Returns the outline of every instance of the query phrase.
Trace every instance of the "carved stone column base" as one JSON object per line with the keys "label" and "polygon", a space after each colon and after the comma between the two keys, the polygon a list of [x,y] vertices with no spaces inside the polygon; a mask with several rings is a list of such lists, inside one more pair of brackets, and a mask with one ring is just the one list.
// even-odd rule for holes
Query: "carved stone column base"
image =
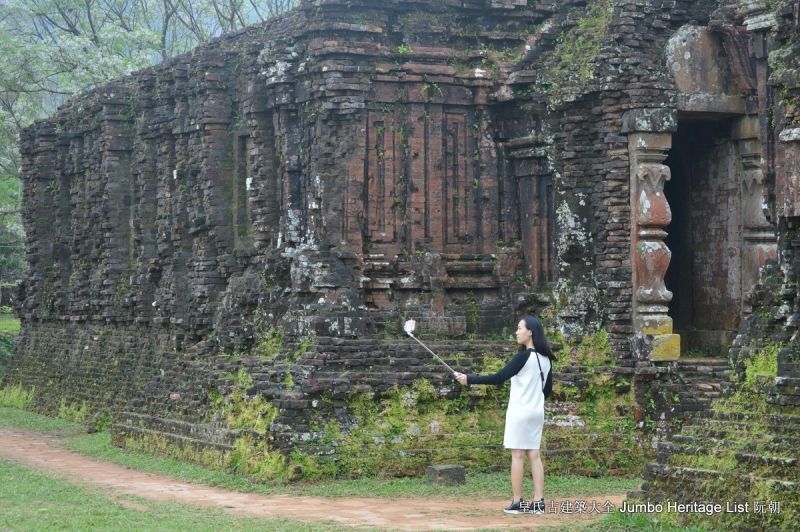
{"label": "carved stone column base", "polygon": [[665,314],[666,310],[661,314],[639,314],[635,320],[635,327],[644,334],[652,337],[651,350],[649,354],[649,360],[654,361],[665,361],[676,360],[680,358],[681,346],[680,335],[673,333],[673,320]]}
{"label": "carved stone column base", "polygon": [[634,325],[639,332],[650,335],[656,335],[671,334],[673,331],[673,320],[665,314],[666,310],[664,314],[646,315],[639,314],[634,321]]}
{"label": "carved stone column base", "polygon": [[676,334],[657,334],[653,336],[652,349],[650,353],[650,361],[668,361],[680,359],[681,346],[680,335]]}

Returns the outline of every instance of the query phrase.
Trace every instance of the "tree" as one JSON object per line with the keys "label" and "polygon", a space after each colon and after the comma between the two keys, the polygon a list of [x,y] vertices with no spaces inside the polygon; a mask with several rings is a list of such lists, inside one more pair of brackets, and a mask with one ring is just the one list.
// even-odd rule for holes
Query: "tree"
{"label": "tree", "polygon": [[19,215],[20,198],[18,141],[20,130],[36,119],[50,114],[72,94],[189,50],[214,37],[272,17],[294,7],[296,0],[0,0],[0,273],[0,278],[22,276],[24,235]]}

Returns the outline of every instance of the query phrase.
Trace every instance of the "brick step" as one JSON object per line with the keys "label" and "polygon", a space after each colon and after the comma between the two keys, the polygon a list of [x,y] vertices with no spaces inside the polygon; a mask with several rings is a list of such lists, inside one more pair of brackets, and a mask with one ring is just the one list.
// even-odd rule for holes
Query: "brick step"
{"label": "brick step", "polygon": [[730,433],[735,436],[743,434],[749,434],[765,430],[774,434],[789,435],[800,435],[800,427],[788,424],[783,426],[768,422],[764,423],[743,421],[736,421],[709,419],[698,420],[687,428],[688,434],[704,434],[713,437],[717,434],[724,434],[723,439],[727,437]]}
{"label": "brick step", "polygon": [[693,365],[679,366],[676,371],[679,375],[684,377],[689,376],[707,376],[725,378],[732,374],[732,370],[727,365]]}
{"label": "brick step", "polygon": [[[462,447],[426,445],[442,441],[432,439],[427,441],[418,439],[414,443],[422,446],[410,448],[398,449],[388,446],[381,451],[389,455],[412,456],[425,456],[431,458],[438,453],[446,452],[455,455],[475,449],[494,450],[500,452],[504,449],[502,444],[472,444]],[[574,448],[561,448],[551,449],[541,448],[542,458],[567,457],[584,457],[588,455],[599,457],[612,456],[618,450],[610,447],[578,447]],[[330,445],[312,445],[305,444],[302,452],[313,455],[323,455],[331,453]],[[375,449],[369,452],[380,452]],[[379,439],[376,443],[381,443]]]}
{"label": "brick step", "polygon": [[686,375],[681,375],[682,380],[686,383],[693,383],[701,384],[706,382],[711,383],[719,383],[732,384],[730,380],[728,375],[711,376],[706,374],[690,374]]}
{"label": "brick step", "polygon": [[[742,473],[755,474],[781,480],[790,480],[800,478],[800,460],[795,456],[780,456],[742,451],[736,451],[732,453],[737,463],[737,470]],[[669,442],[660,442],[658,446],[659,463],[667,463],[671,465],[687,465],[684,463],[699,455],[706,455],[714,457],[723,457],[731,452],[725,448],[710,448],[706,445],[693,446]]]}
{"label": "brick step", "polygon": [[800,378],[785,376],[779,376],[775,378],[775,386],[779,388],[800,388]]}
{"label": "brick step", "polygon": [[800,395],[788,395],[779,391],[775,391],[770,393],[769,388],[766,393],[765,401],[770,404],[774,405],[778,408],[789,408],[796,410],[799,405],[800,407]]}
{"label": "brick step", "polygon": [[729,482],[732,478],[735,485],[735,493],[726,493],[721,488],[711,496],[711,500],[724,501],[732,495],[749,497],[758,483],[768,486],[767,494],[762,490],[757,491],[762,500],[800,500],[800,481],[783,480],[728,471],[722,472],[714,470],[693,468],[653,462],[646,465],[642,489],[645,493],[645,499],[658,500],[666,494],[669,498],[678,502],[709,501],[708,484],[718,485],[721,475]]}
{"label": "brick step", "polygon": [[730,375],[732,372],[730,368],[721,366],[686,366],[677,368],[677,373],[680,375],[717,375],[719,376]]}
{"label": "brick step", "polygon": [[544,433],[542,441],[544,446],[552,448],[559,447],[570,447],[573,443],[578,435],[581,440],[592,444],[596,444],[605,440],[616,441],[619,434],[610,433],[606,434],[600,434],[583,431],[579,429],[566,429],[563,434],[556,432],[556,427],[548,427]]}
{"label": "brick step", "polygon": [[731,381],[728,377],[722,377],[716,378],[705,375],[700,376],[682,377],[682,381],[681,385],[687,387],[694,387],[704,385],[712,385],[721,388],[728,389],[733,385]]}
{"label": "brick step", "polygon": [[[745,450],[752,451],[757,449],[766,452],[777,454],[800,447],[800,437],[770,435],[766,435],[762,437],[756,437],[749,435]],[[695,436],[684,434],[676,434],[671,436],[669,441],[679,444],[685,444],[691,446],[708,448],[725,447],[729,446],[729,440],[703,436]]]}
{"label": "brick step", "polygon": [[671,442],[660,442],[658,452],[671,458],[681,458],[681,455],[692,457],[702,453],[714,456],[720,456],[732,453],[737,458],[737,462],[757,467],[761,466],[776,467],[781,469],[786,473],[798,478],[798,468],[800,462],[795,453],[785,449],[783,455],[781,449],[775,453],[765,454],[739,450],[733,451],[722,446],[714,448],[702,444],[697,446],[680,444]]}
{"label": "brick step", "polygon": [[732,412],[712,411],[710,415],[712,419],[723,421],[745,422],[746,421],[769,426],[794,427],[800,429],[800,415],[784,414],[777,413],[775,414],[760,414],[754,413]]}
{"label": "brick step", "polygon": [[722,380],[711,380],[706,377],[701,379],[685,381],[682,383],[665,385],[661,389],[666,393],[674,393],[702,391],[719,391],[729,389],[731,385],[728,381]]}
{"label": "brick step", "polygon": [[121,412],[115,416],[113,425],[160,434],[171,434],[192,440],[208,443],[210,445],[230,446],[245,432],[237,429],[229,429],[212,425],[207,423],[196,423],[169,418],[164,418],[130,412]]}
{"label": "brick step", "polygon": [[[334,352],[356,352],[365,350],[395,351],[399,348],[408,349],[412,348],[423,349],[419,344],[407,336],[392,339],[374,338],[368,338],[352,339],[336,337],[317,337],[316,347],[319,351]],[[516,352],[516,347],[510,342],[485,341],[477,340],[466,342],[455,340],[433,340],[422,338],[419,339],[435,351],[434,346],[443,352],[494,351],[499,353]]]}
{"label": "brick step", "polygon": [[784,362],[778,361],[778,374],[795,380],[795,381],[800,380],[800,362]]}
{"label": "brick step", "polygon": [[196,452],[201,452],[210,448],[222,452],[228,452],[234,449],[233,445],[216,442],[198,438],[194,438],[181,434],[160,431],[137,426],[118,423],[113,423],[111,427],[112,439],[115,444],[126,447],[128,438],[136,439],[138,437],[150,436],[159,441],[164,440],[168,443],[182,449],[189,447]]}
{"label": "brick step", "polygon": [[755,426],[774,430],[782,434],[790,434],[793,432],[800,432],[800,421],[797,416],[783,416],[779,414],[772,414],[748,417],[737,417],[742,414],[716,411],[710,411],[707,419],[701,422],[701,424],[706,424],[711,428],[716,428],[722,425],[727,424],[739,430],[749,431],[748,429]]}
{"label": "brick step", "polygon": [[723,367],[728,368],[730,363],[727,357],[693,357],[689,358],[678,358],[678,367],[704,366],[717,367]]}

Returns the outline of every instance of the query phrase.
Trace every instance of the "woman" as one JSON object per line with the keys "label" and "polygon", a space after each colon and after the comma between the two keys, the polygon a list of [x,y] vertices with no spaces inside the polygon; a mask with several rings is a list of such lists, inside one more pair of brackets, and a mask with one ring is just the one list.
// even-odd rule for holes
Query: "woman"
{"label": "woman", "polygon": [[[503,511],[514,514],[525,513],[544,514],[544,472],[539,450],[544,420],[544,401],[543,386],[555,358],[547,341],[541,321],[534,316],[526,315],[519,321],[516,336],[521,349],[502,370],[492,375],[478,376],[456,373],[456,378],[462,385],[481,384],[500,384],[511,378],[511,386],[504,433],[504,447],[511,450],[511,479],[513,495],[512,504]],[[522,483],[524,472],[524,461],[526,454],[531,463],[534,490],[533,503],[526,503],[522,497]]]}

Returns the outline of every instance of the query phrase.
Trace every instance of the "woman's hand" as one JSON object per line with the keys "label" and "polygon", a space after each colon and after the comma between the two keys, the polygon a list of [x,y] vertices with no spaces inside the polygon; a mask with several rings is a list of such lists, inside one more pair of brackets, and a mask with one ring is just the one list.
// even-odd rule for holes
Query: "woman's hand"
{"label": "woman's hand", "polygon": [[459,383],[465,386],[467,386],[467,375],[460,373],[456,372],[455,371],[454,376]]}

